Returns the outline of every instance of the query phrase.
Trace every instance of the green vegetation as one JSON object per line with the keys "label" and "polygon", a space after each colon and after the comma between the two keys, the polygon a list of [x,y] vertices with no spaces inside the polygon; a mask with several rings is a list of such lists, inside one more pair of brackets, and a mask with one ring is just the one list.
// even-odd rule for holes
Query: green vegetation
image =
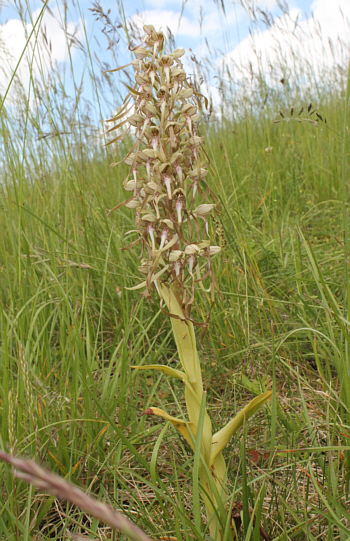
{"label": "green vegetation", "polygon": [[[219,289],[208,331],[199,349],[214,431],[225,425],[237,410],[262,392],[273,390],[273,401],[238,433],[224,453],[228,469],[228,493],[234,513],[241,502],[245,511],[241,537],[247,540],[259,540],[262,527],[271,540],[349,539],[350,423],[349,244],[349,76],[342,74],[333,92],[330,79],[314,92],[314,114],[296,91],[274,92],[273,103],[263,104],[263,96],[251,97],[234,109],[202,121],[210,163],[208,182],[221,201],[226,247],[213,261]],[[133,212],[124,208],[107,215],[107,211],[124,199],[122,185],[127,170],[124,165],[112,168],[109,163],[120,161],[128,145],[105,149],[77,113],[70,125],[71,137],[61,133],[67,111],[52,101],[48,92],[46,105],[54,134],[35,140],[36,117],[29,98],[21,104],[22,113],[12,101],[1,109],[0,259],[1,331],[0,366],[0,447],[8,452],[32,458],[123,512],[151,537],[172,536],[181,539],[203,539],[204,526],[193,520],[193,506],[192,451],[170,425],[165,431],[163,421],[139,416],[149,406],[157,406],[176,416],[185,411],[179,384],[152,372],[142,373],[129,367],[169,363],[176,368],[178,361],[170,324],[155,303],[141,299],[139,292],[125,290],[139,282],[137,250],[122,250],[129,242],[124,233],[133,228]],[[64,539],[78,532],[97,539],[116,539],[116,533],[98,521],[13,477],[11,468],[1,463],[0,539]],[[194,319],[205,321],[211,298],[194,308]],[[305,108],[300,117],[314,122],[296,122],[302,104]],[[21,132],[14,130],[15,120],[22,123]],[[275,114],[283,107],[284,118]]]}

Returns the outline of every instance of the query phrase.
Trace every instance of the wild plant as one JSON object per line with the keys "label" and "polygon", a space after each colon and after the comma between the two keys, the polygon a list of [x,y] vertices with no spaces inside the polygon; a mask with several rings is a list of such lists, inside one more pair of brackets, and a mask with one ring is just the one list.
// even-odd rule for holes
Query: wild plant
{"label": "wild plant", "polygon": [[[213,214],[218,211],[217,199],[206,181],[208,173],[208,160],[198,126],[199,119],[200,96],[187,77],[180,59],[185,53],[184,49],[168,50],[164,33],[156,31],[152,25],[145,25],[143,44],[132,50],[136,57],[131,63],[135,71],[135,85],[128,88],[129,92],[118,112],[111,120],[116,124],[110,129],[110,133],[126,125],[127,129],[109,142],[120,141],[133,127],[135,135],[134,144],[123,161],[131,168],[123,186],[131,195],[117,207],[125,206],[135,211],[135,229],[131,232],[138,237],[128,246],[141,245],[141,264],[138,269],[146,279],[131,289],[144,289],[143,295],[148,298],[155,289],[159,297],[161,309],[170,319],[182,370],[165,365],[153,365],[133,367],[140,370],[155,370],[179,380],[184,384],[187,419],[177,418],[157,407],[150,407],[142,413],[160,417],[170,422],[182,435],[195,454],[194,483],[199,480],[211,536],[218,541],[222,539],[226,521],[224,508],[228,498],[226,465],[223,452],[226,445],[247,419],[256,413],[271,396],[272,392],[268,391],[255,398],[223,428],[213,435],[211,420],[207,410],[200,360],[196,345],[195,325],[207,327],[209,318],[203,323],[195,322],[191,314],[199,287],[214,302],[216,284],[212,260],[225,246],[219,222]],[[215,236],[219,239],[219,244],[212,243]]]}

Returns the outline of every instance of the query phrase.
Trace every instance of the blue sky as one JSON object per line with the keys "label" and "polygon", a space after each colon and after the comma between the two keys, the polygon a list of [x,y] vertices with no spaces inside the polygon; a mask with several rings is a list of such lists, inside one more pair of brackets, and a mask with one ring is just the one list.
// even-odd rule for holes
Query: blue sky
{"label": "blue sky", "polygon": [[[231,50],[243,39],[247,36],[249,28],[249,18],[238,2],[232,2],[232,0],[225,0],[225,16],[218,5],[220,1],[215,4],[214,0],[187,0],[181,18],[180,15],[182,10],[183,0],[128,0],[124,6],[126,18],[151,24],[158,28],[169,26],[175,37],[178,45],[184,47],[187,51],[190,47],[195,53],[206,52],[205,37],[210,46],[226,54]],[[299,9],[302,15],[311,16],[311,4],[315,4],[315,0],[294,0],[288,4],[291,10]],[[255,5],[276,15],[281,13],[275,0],[254,0]],[[115,0],[102,0],[101,4],[105,10],[111,9],[111,13],[118,17],[118,8]],[[85,8],[83,12],[90,24],[92,18]],[[84,1],[82,5],[88,8],[89,2]],[[200,19],[202,19],[202,30],[200,26]]]}
{"label": "blue sky", "polygon": [[[199,59],[208,53],[207,44],[219,63],[222,59],[239,58],[251,63],[249,29],[251,22],[247,13],[237,2],[225,0],[226,16],[213,0],[187,0],[180,20],[182,0],[126,0],[124,4],[126,21],[135,23],[140,29],[143,23],[153,24],[156,28],[169,26],[176,38],[176,45],[184,47],[189,55],[191,50]],[[60,25],[66,16],[68,31],[76,36],[84,48],[84,53],[77,47],[72,50],[73,69],[77,84],[84,71],[88,73],[91,68],[88,58],[92,59],[97,74],[100,69],[97,62],[107,62],[112,68],[127,62],[129,54],[123,39],[111,50],[107,50],[108,40],[102,32],[103,24],[96,20],[91,10],[93,4],[92,0],[67,0],[68,11],[65,15],[62,0],[49,0],[48,5],[51,11],[45,12],[42,28],[46,28],[46,35],[51,44],[51,55],[53,60],[59,63],[62,69],[66,68],[65,80],[68,88],[72,86],[72,76],[69,69],[68,54],[65,38]],[[313,14],[320,24],[319,31],[326,43],[328,36],[335,42],[340,37],[350,48],[350,30],[342,18],[339,6],[350,19],[350,0],[290,0],[289,5],[291,17],[286,27],[289,34],[293,34],[293,21],[298,19],[302,31],[295,39],[295,44],[291,47],[300,47],[309,35],[318,31],[316,27],[312,27],[305,20]],[[6,0],[0,10],[0,61],[5,47],[11,52],[12,60],[8,72],[14,67],[26,42],[24,30],[14,3]],[[260,54],[265,55],[273,51],[276,35],[284,39],[284,30],[275,26],[269,27],[258,21],[254,28]],[[275,19],[279,16],[286,19],[277,4],[276,0],[246,0],[247,4],[253,4],[260,9],[271,12]],[[110,11],[109,16],[112,21],[121,21],[121,11],[117,0],[99,0],[104,12]],[[311,51],[305,46],[305,55],[312,56],[316,64],[327,60],[321,50]],[[34,19],[38,16],[43,4],[40,0],[28,0]],[[29,12],[24,12],[26,21],[25,29],[28,33],[32,28]],[[24,66],[21,73],[24,84],[28,83],[28,73]],[[0,89],[2,90],[7,81],[0,73]],[[85,90],[87,97],[92,95],[87,83]],[[40,37],[38,44],[44,44]]]}

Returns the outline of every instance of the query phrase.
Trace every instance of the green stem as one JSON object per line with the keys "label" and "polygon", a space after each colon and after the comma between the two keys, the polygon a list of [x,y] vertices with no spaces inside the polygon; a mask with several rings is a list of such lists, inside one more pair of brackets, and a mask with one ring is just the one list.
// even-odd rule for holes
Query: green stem
{"label": "green stem", "polygon": [[[194,472],[199,478],[202,489],[201,493],[205,504],[210,533],[214,541],[221,541],[223,532],[218,520],[218,507],[226,497],[225,485],[226,481],[226,467],[222,452],[214,467],[210,465],[212,445],[212,424],[203,401],[204,396],[202,375],[196,343],[193,323],[186,319],[174,287],[168,288],[160,283],[159,289],[161,297],[165,303],[171,315],[171,323],[182,367],[188,378],[189,384],[185,386],[185,397],[188,416],[195,429],[197,439],[194,443],[196,459],[196,451],[201,450],[203,460],[206,466],[200,465]],[[194,485],[198,482],[196,478]],[[221,501],[217,503],[218,497]],[[198,443],[198,438],[202,440]]]}

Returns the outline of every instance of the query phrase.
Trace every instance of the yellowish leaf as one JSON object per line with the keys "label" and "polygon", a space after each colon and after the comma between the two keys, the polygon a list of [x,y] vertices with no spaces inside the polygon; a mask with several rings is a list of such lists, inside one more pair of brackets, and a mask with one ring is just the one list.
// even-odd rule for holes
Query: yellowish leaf
{"label": "yellowish leaf", "polygon": [[225,447],[231,438],[239,429],[243,425],[244,421],[248,419],[258,411],[272,396],[272,391],[267,391],[254,399],[237,414],[235,418],[231,420],[228,424],[214,435],[212,439],[212,447],[210,461],[210,465],[213,464],[215,459],[218,455]]}
{"label": "yellowish leaf", "polygon": [[154,415],[162,418],[166,420],[171,422],[174,427],[180,432],[190,446],[194,452],[194,444],[193,440],[189,431],[190,429],[195,440],[197,431],[195,426],[190,421],[190,423],[169,415],[163,410],[159,408],[155,407],[151,407],[147,409],[141,414],[146,415]]}
{"label": "yellowish leaf", "polygon": [[155,365],[133,366],[130,367],[137,370],[156,370],[166,375],[168,375],[176,378],[188,384],[188,379],[185,373],[179,370],[174,369],[165,365],[161,365],[155,364]]}
{"label": "yellowish leaf", "polygon": [[159,290],[161,295],[168,308],[170,313],[178,317],[176,318],[172,317],[171,321],[174,335],[181,363],[198,398],[199,403],[201,403],[203,389],[201,372],[199,362],[193,325],[189,320],[185,321],[185,316],[172,288],[168,288],[163,284],[159,284]]}

